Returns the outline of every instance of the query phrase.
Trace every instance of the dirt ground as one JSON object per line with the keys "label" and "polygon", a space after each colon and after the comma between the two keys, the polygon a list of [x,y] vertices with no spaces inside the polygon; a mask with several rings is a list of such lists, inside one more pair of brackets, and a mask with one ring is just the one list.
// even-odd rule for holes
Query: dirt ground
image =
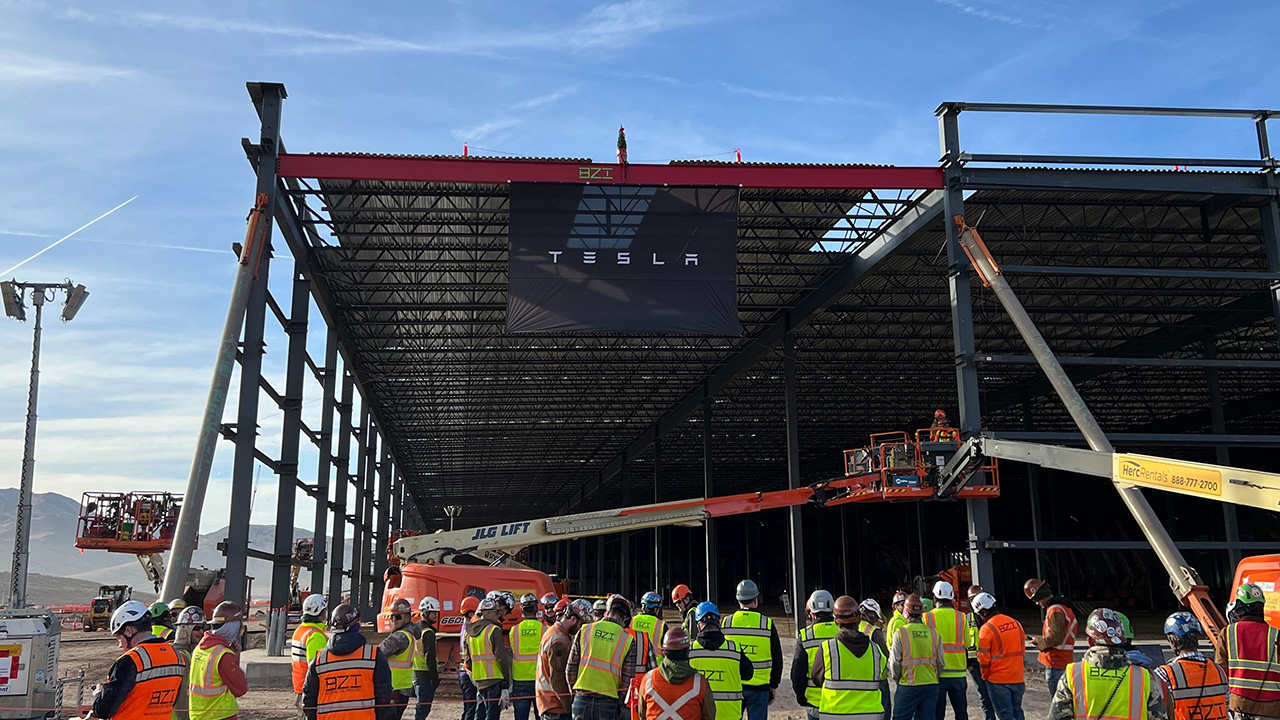
{"label": "dirt ground", "polygon": [[[110,665],[120,654],[117,644],[104,632],[86,634],[64,633],[60,653],[60,677],[75,677],[80,669],[85,670],[84,704],[90,703],[93,685],[105,681]],[[277,690],[252,690],[240,700],[240,717],[258,720],[280,720],[299,717],[293,708],[294,694],[290,687]],[[797,702],[788,680],[795,640],[788,623],[779,622],[784,655],[783,682],[770,709],[770,718],[793,720],[803,720],[807,715]],[[1024,712],[1029,717],[1045,717],[1048,711],[1049,696],[1034,654],[1029,654],[1027,661],[1027,691],[1024,702]],[[435,720],[461,718],[460,694],[453,674],[443,678],[431,716]],[[971,684],[969,691],[969,715],[972,720],[981,720],[982,714],[976,689]],[[67,687],[66,707],[75,703],[75,681]],[[945,717],[952,718],[952,712],[948,710]],[[411,717],[412,706],[405,717]],[[503,717],[510,717],[508,710]]]}

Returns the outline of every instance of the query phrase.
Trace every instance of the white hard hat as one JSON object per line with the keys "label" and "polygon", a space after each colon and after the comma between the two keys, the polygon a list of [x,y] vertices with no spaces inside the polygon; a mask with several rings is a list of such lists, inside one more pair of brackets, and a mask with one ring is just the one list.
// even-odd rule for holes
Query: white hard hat
{"label": "white hard hat", "polygon": [[118,634],[124,626],[134,623],[150,616],[148,606],[139,601],[129,600],[121,605],[111,616],[109,622],[109,628],[112,635]]}
{"label": "white hard hat", "polygon": [[954,588],[948,581],[940,580],[934,584],[932,593],[935,599],[942,600],[955,600]]}
{"label": "white hard hat", "polygon": [[327,609],[327,601],[323,594],[317,593],[312,593],[305,598],[302,604],[302,611],[304,615],[315,616],[323,615]]}
{"label": "white hard hat", "polygon": [[488,596],[481,600],[478,607],[478,611],[493,611],[497,609],[499,601],[492,597]]}
{"label": "white hard hat", "polygon": [[834,600],[830,592],[823,590],[816,590],[809,596],[806,606],[809,611],[814,613],[825,612],[832,612],[833,608]]}
{"label": "white hard hat", "polygon": [[860,603],[860,609],[871,612],[878,617],[882,617],[881,607],[875,599],[871,598],[867,598]]}
{"label": "white hard hat", "polygon": [[994,597],[989,593],[984,592],[975,596],[970,602],[970,606],[975,612],[984,611],[995,607],[996,601]]}
{"label": "white hard hat", "polygon": [[431,596],[427,596],[422,599],[419,604],[419,610],[421,613],[432,612],[439,612],[441,609],[441,605],[439,600]]}

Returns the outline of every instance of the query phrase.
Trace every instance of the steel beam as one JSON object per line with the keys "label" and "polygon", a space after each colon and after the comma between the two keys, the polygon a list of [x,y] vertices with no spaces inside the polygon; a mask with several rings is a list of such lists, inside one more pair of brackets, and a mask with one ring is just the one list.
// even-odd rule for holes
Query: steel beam
{"label": "steel beam", "polygon": [[613,184],[719,186],[779,189],[936,189],[941,187],[942,175],[935,167],[875,167],[860,165],[799,165],[730,163],[706,165],[593,163],[590,159],[556,160],[469,157],[463,158],[351,155],[314,155],[281,153],[279,160],[279,175],[284,178],[297,178],[466,183],[504,185],[514,182],[552,182],[582,184]]}
{"label": "steel beam", "polygon": [[[331,603],[338,604],[343,596],[343,580],[345,560],[346,526],[348,486],[351,480],[350,459],[350,449],[353,431],[354,376],[344,368],[342,372],[342,392],[341,399],[337,406],[340,420],[339,425],[337,455],[333,458],[334,470],[333,530],[330,540],[330,558],[328,595]],[[330,366],[330,372],[336,372],[335,366]]]}
{"label": "steel beam", "polygon": [[1038,113],[1061,114],[1120,115],[1254,119],[1278,114],[1280,111],[1260,109],[1182,108],[1176,107],[1043,104],[991,103],[947,102],[938,106],[938,115],[947,109],[957,114],[963,111],[979,112]]}
{"label": "steel beam", "polygon": [[1045,265],[1001,265],[1001,270],[1007,275],[1027,274],[1061,276],[1102,277],[1134,277],[1179,278],[1213,280],[1237,280],[1250,281],[1266,284],[1280,281],[1280,272],[1233,271],[1204,268],[1100,267],[1061,266]]}
{"label": "steel beam", "polygon": [[330,510],[331,479],[337,469],[332,447],[337,376],[337,336],[332,332],[326,332],[325,364],[322,377],[322,419],[318,446],[315,518],[313,528],[313,555],[310,570],[310,592],[321,594],[325,592],[325,572],[326,557],[330,552],[326,542],[328,535],[328,517]]}
{"label": "steel beam", "polygon": [[[1115,443],[1132,446],[1151,445],[1257,447],[1280,447],[1280,435],[1201,434],[1181,433],[1108,433],[1108,437]],[[1076,432],[1048,432],[990,431],[990,435],[997,438],[1038,442],[1080,444],[1084,441],[1083,434]]]}
{"label": "steel beam", "polygon": [[993,168],[965,167],[956,175],[963,190],[1000,189],[1032,190],[1113,191],[1268,196],[1275,194],[1260,173],[1192,172],[1158,172],[1142,170],[1098,170],[1059,168],[1052,169],[1034,168]]}
{"label": "steel beam", "polygon": [[[952,330],[959,416],[959,428],[963,437],[971,437],[981,432],[982,422],[977,370],[969,267],[959,241],[957,228],[951,218],[964,216],[964,193],[957,180],[963,168],[960,161],[961,149],[958,128],[958,110],[948,108],[938,115],[942,163],[947,179],[947,188],[943,196],[947,255],[948,261],[947,276],[951,307]],[[968,545],[973,584],[990,585],[995,581],[992,556],[982,543],[990,536],[989,512],[986,499],[967,499],[965,504],[968,529]]]}
{"label": "steel beam", "polygon": [[240,354],[241,364],[237,417],[237,433],[234,452],[226,558],[225,598],[248,607],[247,561],[256,460],[255,456],[262,357],[265,351],[264,334],[266,307],[265,299],[271,254],[269,248],[264,250],[257,275],[250,289]]}
{"label": "steel beam", "polygon": [[[1280,370],[1280,361],[1222,359],[1214,357],[1200,358],[1149,358],[1082,356],[1058,356],[1059,363],[1068,366],[1109,366],[1144,367],[1199,367],[1209,369],[1226,368],[1241,369]],[[978,354],[977,360],[984,363],[1036,365],[1036,359],[1030,355],[996,355]]]}
{"label": "steel beam", "polygon": [[291,557],[293,549],[296,494],[304,386],[309,372],[305,362],[310,299],[308,281],[295,270],[294,274],[290,312],[286,330],[288,337],[285,390],[283,406],[282,433],[277,490],[276,524],[274,536],[274,560],[271,579],[271,606],[272,611],[288,610],[291,597],[290,577],[292,569]]}
{"label": "steel beam", "polygon": [[[789,332],[783,336],[782,343],[784,374],[785,416],[788,485],[792,490],[803,486],[800,463],[798,394],[795,341],[794,334]],[[789,561],[791,568],[792,613],[796,628],[802,627],[805,620],[804,608],[807,595],[807,585],[805,577],[805,551],[804,547],[802,506],[795,506],[788,509],[789,517]]]}
{"label": "steel beam", "polygon": [[942,192],[928,192],[900,218],[826,274],[820,285],[807,292],[789,309],[778,310],[739,352],[722,364],[661,415],[658,420],[630,443],[566,503],[559,508],[559,514],[567,513],[597,491],[601,483],[615,475],[623,464],[638,457],[658,438],[677,428],[700,407],[704,398],[713,397],[762,357],[772,352],[784,335],[802,327],[859,283],[871,270],[909,241],[935,225],[942,213]]}
{"label": "steel beam", "polygon": [[[1151,544],[1146,541],[1094,541],[1072,540],[1050,541],[1012,541],[990,540],[985,544],[992,549],[1072,550],[1153,550]],[[1175,541],[1176,548],[1184,550],[1241,551],[1245,550],[1271,552],[1280,551],[1280,542]]]}

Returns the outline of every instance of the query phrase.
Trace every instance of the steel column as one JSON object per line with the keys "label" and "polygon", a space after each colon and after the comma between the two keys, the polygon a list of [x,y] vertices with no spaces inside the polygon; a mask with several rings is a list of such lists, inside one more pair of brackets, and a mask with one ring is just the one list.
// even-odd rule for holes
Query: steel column
{"label": "steel column", "polygon": [[[785,415],[788,485],[792,490],[801,487],[798,415],[798,401],[795,338],[793,333],[786,333],[782,340],[784,375]],[[792,576],[791,588],[793,617],[796,629],[804,626],[804,609],[806,596],[804,540],[803,536],[802,507],[789,507],[789,547]]]}
{"label": "steel column", "polygon": [[[940,138],[946,188],[943,196],[948,264],[948,281],[952,314],[952,324],[959,411],[959,427],[964,438],[980,434],[982,426],[977,370],[974,360],[975,351],[970,276],[964,253],[959,243],[958,231],[951,218],[964,215],[964,200],[959,178],[963,168],[960,162],[961,148],[958,133],[958,108],[943,106],[939,113]],[[990,537],[988,501],[984,499],[966,499],[969,552],[974,584],[987,585],[994,583],[993,560],[984,542]]]}
{"label": "steel column", "polygon": [[373,549],[375,530],[374,514],[377,471],[377,453],[380,442],[380,427],[375,423],[370,414],[365,451],[364,473],[361,479],[362,485],[363,506],[360,557],[360,583],[356,586],[361,602],[359,606],[362,614],[371,609],[371,591],[374,581],[372,577]]}
{"label": "steel column", "polygon": [[[1040,503],[1039,466],[1032,464],[1027,466],[1028,476],[1032,536],[1034,541],[1039,542],[1042,538],[1042,521]],[[1028,431],[1033,430],[1033,424],[1030,399],[1023,401],[1023,413],[1024,429]],[[1044,558],[1043,551],[1037,547],[1035,554],[1036,578],[1045,579],[1044,572]]]}
{"label": "steel column", "polygon": [[294,274],[289,321],[286,329],[289,339],[287,350],[285,391],[284,395],[281,447],[279,461],[276,518],[270,602],[271,611],[288,610],[293,590],[291,586],[292,559],[300,436],[301,432],[304,385],[308,371],[306,364],[306,347],[310,298],[308,281],[295,269]]}
{"label": "steel column", "polygon": [[601,595],[610,592],[605,585],[605,536],[601,535],[596,537],[596,559],[595,586],[597,589],[597,594]]}
{"label": "steel column", "polygon": [[315,495],[316,505],[313,532],[313,556],[310,571],[310,592],[323,594],[326,588],[324,583],[326,556],[329,552],[326,542],[328,535],[328,515],[331,509],[330,500],[331,479],[336,469],[336,462],[332,455],[336,382],[337,378],[337,334],[331,331],[326,331],[325,363],[322,384],[322,400],[320,440],[318,444],[317,475]]}
{"label": "steel column", "polygon": [[[1273,273],[1280,272],[1280,198],[1275,194],[1280,185],[1280,181],[1273,169],[1262,173],[1268,188],[1271,192],[1259,209],[1261,237],[1265,249],[1269,270]],[[1267,117],[1264,113],[1255,119],[1256,124],[1260,156],[1264,160],[1272,160],[1266,124]],[[1273,283],[1269,293],[1272,312],[1278,335],[1280,340],[1280,283]]]}
{"label": "steel column", "polygon": [[[620,551],[620,591],[623,596],[633,600],[639,599],[632,593],[634,573],[631,566],[630,547],[632,533],[625,531],[619,534],[621,544]],[[630,507],[629,474],[625,464],[619,475],[621,487],[620,495],[623,507]]]}
{"label": "steel column", "polygon": [[[712,420],[713,402],[708,396],[702,400],[703,429],[703,496],[707,498],[714,497],[714,463],[712,453]],[[718,569],[718,558],[716,545],[715,522],[711,518],[707,518],[704,525],[705,537],[706,589],[707,598],[717,597]]]}
{"label": "steel column", "polygon": [[[1226,435],[1225,415],[1223,409],[1218,371],[1216,367],[1206,367],[1206,381],[1210,404],[1211,428],[1214,434]],[[1236,506],[1231,503],[1222,503],[1225,537],[1228,542],[1240,543],[1240,536]],[[1230,466],[1230,451],[1227,446],[1219,445],[1214,447],[1216,464]],[[1212,359],[1216,354],[1216,341],[1210,336],[1203,342],[1204,357]],[[1230,565],[1234,569],[1244,556],[1239,548],[1228,549]]]}
{"label": "steel column", "polygon": [[271,254],[267,247],[259,265],[259,273],[250,290],[241,349],[241,368],[228,534],[226,546],[225,598],[247,607],[247,559],[256,461],[255,457],[262,357],[265,351],[263,338],[265,325],[268,270]]}
{"label": "steel column", "polygon": [[361,595],[359,589],[367,570],[367,562],[363,573],[361,562],[368,559],[362,552],[364,541],[365,527],[363,519],[365,514],[365,498],[364,487],[367,443],[370,436],[369,430],[371,423],[367,403],[361,397],[360,421],[354,432],[356,443],[354,450],[355,471],[350,477],[354,499],[353,513],[350,517],[352,525],[352,557],[349,573],[349,602],[361,610],[359,603]]}
{"label": "steel column", "polygon": [[339,414],[339,427],[337,455],[334,459],[334,494],[333,505],[334,525],[330,541],[330,555],[328,596],[332,605],[340,602],[343,595],[343,577],[346,563],[345,556],[348,486],[351,478],[350,465],[350,447],[353,433],[352,416],[354,396],[354,376],[344,368],[342,374],[342,396],[337,406]]}
{"label": "steel column", "polygon": [[[662,575],[661,571],[662,567],[662,540],[663,532],[661,528],[653,528],[653,561],[652,578],[654,590],[663,595]],[[661,473],[662,443],[661,438],[656,438],[653,445],[654,467],[653,494],[653,504],[661,503]],[[665,597],[663,603],[667,602]]]}
{"label": "steel column", "polygon": [[393,463],[392,486],[391,522],[393,531],[399,530],[403,531],[407,526],[405,515],[406,506],[404,480],[397,465]]}
{"label": "steel column", "polygon": [[387,551],[391,528],[392,489],[391,482],[393,475],[393,461],[385,438],[381,438],[380,446],[379,479],[378,486],[379,492],[376,541],[373,553],[374,568],[370,590],[374,608],[381,612],[381,602],[379,589],[388,566]]}

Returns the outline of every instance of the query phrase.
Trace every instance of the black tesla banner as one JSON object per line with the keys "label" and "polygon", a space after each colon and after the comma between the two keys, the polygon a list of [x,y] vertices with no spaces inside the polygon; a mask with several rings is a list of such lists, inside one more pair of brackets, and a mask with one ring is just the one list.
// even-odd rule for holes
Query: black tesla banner
{"label": "black tesla banner", "polygon": [[741,335],[736,302],[736,258],[739,193],[736,187],[680,187],[514,183],[510,184],[509,279],[506,332],[510,333],[584,331],[632,333],[670,333],[733,336]]}

